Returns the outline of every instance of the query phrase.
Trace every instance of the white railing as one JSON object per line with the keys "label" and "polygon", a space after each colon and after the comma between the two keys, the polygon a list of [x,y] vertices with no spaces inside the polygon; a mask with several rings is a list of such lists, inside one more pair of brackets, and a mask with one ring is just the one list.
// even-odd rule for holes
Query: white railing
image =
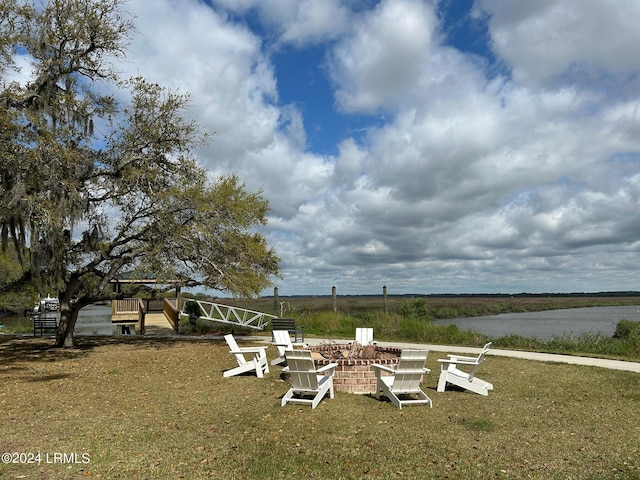
{"label": "white railing", "polygon": [[[191,299],[184,299],[180,311],[181,320],[185,320],[189,319],[189,313],[197,310],[198,318],[211,321],[236,325],[259,330],[263,330],[269,323],[271,318],[277,318],[276,316],[260,312],[244,309],[238,307]],[[190,307],[186,306],[196,304],[198,308]]]}

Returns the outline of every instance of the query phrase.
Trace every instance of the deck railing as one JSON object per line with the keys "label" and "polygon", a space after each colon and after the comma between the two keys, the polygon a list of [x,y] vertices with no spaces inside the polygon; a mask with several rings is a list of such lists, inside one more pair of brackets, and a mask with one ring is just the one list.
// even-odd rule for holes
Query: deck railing
{"label": "deck railing", "polygon": [[179,331],[179,312],[177,308],[177,299],[166,299],[165,297],[163,304],[163,312],[165,316],[177,334]]}
{"label": "deck railing", "polygon": [[175,307],[177,303],[177,298],[167,299],[163,298],[157,299],[149,299],[128,298],[124,299],[114,299],[112,302],[112,315],[123,314],[138,313],[141,304],[145,308],[147,312],[163,312],[165,303],[168,302]]}
{"label": "deck railing", "polygon": [[130,314],[137,313],[139,309],[139,303],[140,299],[134,298],[127,298],[125,299],[114,299],[112,302],[112,315],[125,314]]}

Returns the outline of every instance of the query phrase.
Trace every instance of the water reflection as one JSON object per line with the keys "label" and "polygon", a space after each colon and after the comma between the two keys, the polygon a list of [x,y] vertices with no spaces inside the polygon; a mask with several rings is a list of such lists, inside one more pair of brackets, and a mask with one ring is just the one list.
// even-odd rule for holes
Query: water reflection
{"label": "water reflection", "polygon": [[[112,335],[116,333],[116,329],[111,322],[111,307],[108,305],[89,305],[81,309],[79,313],[77,322],[74,330],[74,334],[81,335]],[[32,331],[33,324],[29,317],[19,316],[9,316],[0,319],[0,324],[4,324],[7,327],[14,326],[21,327],[28,331]],[[59,316],[59,312],[48,312],[49,316]]]}
{"label": "water reflection", "polygon": [[74,330],[74,334],[83,335],[112,335],[116,333],[116,327],[112,325],[111,318],[112,311],[110,306],[106,305],[90,305],[81,309],[79,313],[77,322]]}
{"label": "water reflection", "polygon": [[469,330],[486,335],[493,338],[510,335],[517,335],[544,341],[549,340],[553,337],[565,335],[578,336],[585,333],[600,334],[611,337],[614,333],[616,324],[623,319],[640,320],[640,306],[618,306],[616,307],[595,307],[579,308],[523,313],[513,313],[489,316],[440,320],[434,322],[440,325],[456,324],[460,330]]}

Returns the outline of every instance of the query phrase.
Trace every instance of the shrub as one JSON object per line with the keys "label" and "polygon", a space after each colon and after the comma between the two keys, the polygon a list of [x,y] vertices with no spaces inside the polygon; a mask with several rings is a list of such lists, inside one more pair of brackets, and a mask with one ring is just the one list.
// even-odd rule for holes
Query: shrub
{"label": "shrub", "polygon": [[453,307],[443,307],[435,310],[434,315],[435,318],[442,319],[446,319],[455,318],[460,316],[457,309]]}
{"label": "shrub", "polygon": [[635,321],[624,319],[618,322],[615,329],[614,338],[625,339],[640,338],[640,321]]}
{"label": "shrub", "polygon": [[401,311],[402,316],[406,319],[421,319],[431,321],[431,318],[427,306],[426,300],[422,298],[413,299],[404,301],[402,306]]}

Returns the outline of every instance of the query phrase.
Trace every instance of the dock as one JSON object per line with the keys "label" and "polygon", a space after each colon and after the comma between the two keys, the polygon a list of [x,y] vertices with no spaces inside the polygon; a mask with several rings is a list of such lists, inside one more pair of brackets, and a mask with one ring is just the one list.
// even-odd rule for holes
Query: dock
{"label": "dock", "polygon": [[178,312],[176,308],[177,299],[154,299],[150,300],[136,299],[114,299],[112,302],[112,313],[111,320],[113,325],[117,327],[118,333],[123,334],[167,334],[176,332],[178,323]]}

